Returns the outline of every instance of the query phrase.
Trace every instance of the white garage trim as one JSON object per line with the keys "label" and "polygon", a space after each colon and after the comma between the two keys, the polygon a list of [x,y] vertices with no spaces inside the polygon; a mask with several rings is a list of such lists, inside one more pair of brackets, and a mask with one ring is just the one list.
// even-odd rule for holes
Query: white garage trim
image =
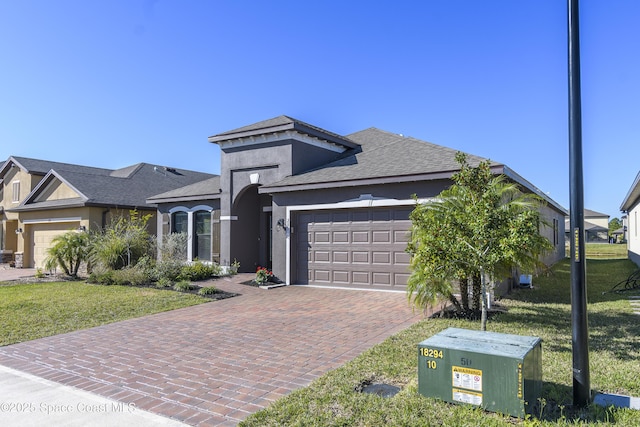
{"label": "white garage trim", "polygon": [[[373,198],[370,194],[362,195],[357,199],[334,203],[305,205],[292,205],[286,207],[286,218],[285,220],[287,225],[291,224],[291,216],[292,212],[303,211],[327,210],[336,209],[350,209],[380,207],[409,206],[427,202],[435,199],[431,198],[425,198],[416,200],[412,199],[402,199],[404,200],[395,199]],[[286,273],[285,281],[286,285],[291,285],[291,238],[290,227],[287,227],[286,232],[285,257]]]}
{"label": "white garage trim", "polygon": [[58,218],[36,219],[31,219],[23,220],[22,223],[25,224],[31,224],[54,223],[77,222],[82,220],[82,217],[70,217],[66,218]]}

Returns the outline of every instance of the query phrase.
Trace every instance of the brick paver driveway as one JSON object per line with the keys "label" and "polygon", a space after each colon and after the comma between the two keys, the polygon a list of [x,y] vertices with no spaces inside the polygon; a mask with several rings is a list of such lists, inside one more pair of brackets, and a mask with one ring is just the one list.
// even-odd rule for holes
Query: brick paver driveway
{"label": "brick paver driveway", "polygon": [[216,281],[220,289],[243,294],[238,297],[0,348],[0,364],[54,381],[86,390],[194,425],[234,425],[251,413],[256,412],[295,389],[305,386],[324,373],[345,363],[372,346],[420,319],[408,306],[405,294],[301,287],[287,287],[263,290],[234,283],[249,278],[240,274],[234,278]]}

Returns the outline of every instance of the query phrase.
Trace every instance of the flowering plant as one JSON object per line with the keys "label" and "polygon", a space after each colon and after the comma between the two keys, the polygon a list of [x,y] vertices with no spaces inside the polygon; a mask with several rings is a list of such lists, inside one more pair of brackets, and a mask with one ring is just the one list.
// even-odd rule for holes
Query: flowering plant
{"label": "flowering plant", "polygon": [[257,269],[256,273],[255,282],[259,284],[263,284],[269,281],[273,276],[273,272],[264,267],[259,266]]}

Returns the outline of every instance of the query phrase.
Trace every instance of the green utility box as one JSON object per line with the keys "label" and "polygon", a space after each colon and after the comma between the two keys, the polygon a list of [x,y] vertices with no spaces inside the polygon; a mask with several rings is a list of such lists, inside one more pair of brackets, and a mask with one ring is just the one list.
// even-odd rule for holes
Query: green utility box
{"label": "green utility box", "polygon": [[542,358],[541,339],[536,337],[477,331],[455,328],[449,328],[418,344],[418,392],[424,396],[437,398],[454,403],[466,403],[479,406],[487,410],[522,417],[527,413],[533,413],[533,406],[537,403],[542,391]]}

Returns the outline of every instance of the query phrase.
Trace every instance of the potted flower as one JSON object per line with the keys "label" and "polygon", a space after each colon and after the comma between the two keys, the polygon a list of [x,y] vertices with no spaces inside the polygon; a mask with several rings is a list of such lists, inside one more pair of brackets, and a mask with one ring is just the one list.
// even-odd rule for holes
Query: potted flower
{"label": "potted flower", "polygon": [[256,276],[254,280],[258,285],[262,285],[270,281],[273,277],[273,272],[268,269],[264,267],[258,266],[257,270],[256,271]]}

